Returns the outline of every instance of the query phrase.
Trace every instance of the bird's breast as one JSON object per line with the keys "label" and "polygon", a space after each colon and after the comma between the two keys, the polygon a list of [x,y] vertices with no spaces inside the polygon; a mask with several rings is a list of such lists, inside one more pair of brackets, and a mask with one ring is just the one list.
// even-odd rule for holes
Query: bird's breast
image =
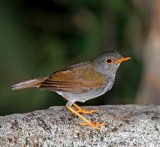
{"label": "bird's breast", "polygon": [[114,80],[110,81],[112,80],[108,81],[104,87],[103,88],[101,94],[103,94],[110,90],[112,87],[114,83]]}

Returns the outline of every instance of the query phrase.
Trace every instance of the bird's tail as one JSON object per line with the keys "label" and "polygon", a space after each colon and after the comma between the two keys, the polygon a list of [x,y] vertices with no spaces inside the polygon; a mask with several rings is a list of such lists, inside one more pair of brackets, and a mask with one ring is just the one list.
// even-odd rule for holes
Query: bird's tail
{"label": "bird's tail", "polygon": [[43,82],[48,78],[46,77],[42,78],[37,78],[29,80],[22,82],[19,83],[12,86],[12,90],[17,90],[26,88],[39,87],[41,84]]}

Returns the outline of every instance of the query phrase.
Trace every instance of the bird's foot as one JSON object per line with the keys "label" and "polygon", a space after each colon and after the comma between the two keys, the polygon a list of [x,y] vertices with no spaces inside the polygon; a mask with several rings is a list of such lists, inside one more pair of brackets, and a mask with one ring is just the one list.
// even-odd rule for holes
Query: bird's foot
{"label": "bird's foot", "polygon": [[78,109],[77,112],[80,113],[87,114],[91,114],[99,111],[97,110],[86,110],[82,108],[81,107],[74,103],[73,105]]}
{"label": "bird's foot", "polygon": [[99,127],[103,125],[104,125],[104,123],[100,124],[99,124],[95,122],[91,122],[84,117],[71,107],[66,105],[67,108],[73,113],[81,118],[84,122],[85,123],[78,123],[82,126],[86,126],[86,125],[90,126],[95,129],[97,130],[101,130],[100,129]]}
{"label": "bird's foot", "polygon": [[99,111],[97,110],[86,110],[82,108],[80,109],[78,109],[77,112],[80,113],[87,114],[91,114]]}

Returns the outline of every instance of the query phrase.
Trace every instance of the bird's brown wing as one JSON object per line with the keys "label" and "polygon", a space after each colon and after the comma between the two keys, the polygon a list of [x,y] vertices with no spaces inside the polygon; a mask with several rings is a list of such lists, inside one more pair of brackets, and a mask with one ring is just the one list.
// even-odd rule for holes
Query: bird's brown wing
{"label": "bird's brown wing", "polygon": [[87,65],[83,66],[76,66],[70,67],[64,70],[53,73],[50,77],[41,84],[39,88],[54,91],[62,91],[78,93],[87,92],[94,89],[99,88],[105,83],[105,76],[98,72],[94,70],[94,67],[90,65]]}

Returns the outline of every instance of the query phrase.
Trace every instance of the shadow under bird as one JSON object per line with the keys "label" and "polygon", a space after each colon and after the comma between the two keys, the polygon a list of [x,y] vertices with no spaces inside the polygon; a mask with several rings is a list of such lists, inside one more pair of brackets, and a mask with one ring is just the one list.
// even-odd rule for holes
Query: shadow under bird
{"label": "shadow under bird", "polygon": [[[14,90],[18,90],[20,89],[36,87],[42,90],[47,90],[54,91],[63,97],[68,101],[66,105],[67,108],[73,113],[78,116],[85,122],[78,124],[83,125],[88,125],[92,127],[92,128],[99,129],[99,127],[103,125],[104,123],[91,122],[79,113],[87,114],[91,114],[95,112],[97,112],[97,110],[86,110],[77,105],[75,102],[84,102],[91,99],[95,98],[105,93],[112,88],[113,84],[114,84],[116,72],[121,63],[130,59],[130,57],[122,57],[118,52],[114,51],[107,51],[103,53],[94,58],[89,61],[81,62],[81,63],[70,66],[62,70],[58,71],[55,72],[48,77],[38,78],[22,82],[12,86],[13,91]],[[76,109],[73,108],[75,107]]]}

